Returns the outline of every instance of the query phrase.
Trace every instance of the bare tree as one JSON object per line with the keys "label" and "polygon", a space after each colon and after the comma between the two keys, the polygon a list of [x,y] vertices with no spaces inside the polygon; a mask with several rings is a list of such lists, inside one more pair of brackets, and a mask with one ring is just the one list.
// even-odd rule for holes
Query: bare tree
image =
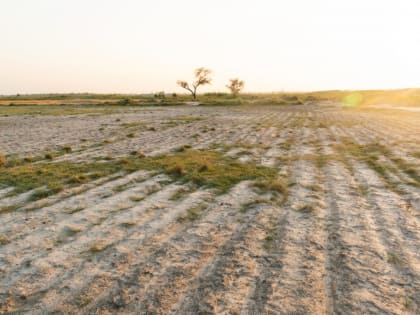
{"label": "bare tree", "polygon": [[231,93],[235,96],[237,96],[243,88],[244,86],[244,81],[240,80],[237,78],[233,79],[230,79],[230,84],[225,86],[231,91]]}
{"label": "bare tree", "polygon": [[211,84],[212,79],[208,76],[213,72],[209,69],[202,67],[201,68],[197,68],[194,73],[196,80],[193,82],[191,88],[189,85],[186,81],[180,81],[182,80],[177,81],[177,84],[181,87],[187,90],[192,94],[194,100],[196,97],[197,88],[202,85]]}

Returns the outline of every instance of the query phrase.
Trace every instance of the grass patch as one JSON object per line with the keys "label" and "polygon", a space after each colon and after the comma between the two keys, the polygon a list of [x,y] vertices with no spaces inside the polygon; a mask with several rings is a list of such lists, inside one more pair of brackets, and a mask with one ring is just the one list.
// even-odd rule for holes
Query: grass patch
{"label": "grass patch", "polygon": [[0,169],[0,182],[6,186],[15,188],[14,193],[21,193],[35,189],[39,189],[32,195],[31,200],[35,200],[47,197],[60,191],[67,187],[70,187],[114,173],[125,167],[117,163],[110,163],[92,162],[83,164],[71,162],[58,162],[54,163],[38,163],[34,164],[30,163],[7,166]]}
{"label": "grass patch", "polygon": [[404,160],[401,158],[398,157],[390,159],[397,165],[397,167],[400,169],[413,180],[415,185],[420,187],[420,175],[414,167],[415,167],[415,165]]}
{"label": "grass patch", "polygon": [[343,142],[337,146],[337,149],[349,153],[354,157],[360,161],[365,163],[372,169],[388,182],[387,169],[384,164],[380,160],[381,156],[389,157],[391,154],[390,150],[384,146],[378,143],[375,143],[363,145],[357,144],[349,139],[343,139]]}
{"label": "grass patch", "polygon": [[243,164],[224,156],[219,152],[209,151],[185,150],[172,155],[165,155],[153,157],[138,158],[133,156],[112,160],[81,163],[66,161],[44,163],[29,163],[7,166],[0,168],[0,182],[7,187],[15,187],[14,193],[20,193],[36,189],[38,189],[30,199],[35,200],[47,197],[69,187],[73,187],[120,171],[131,172],[142,169],[162,172],[167,174],[174,179],[186,182],[191,182],[201,186],[215,189],[221,193],[228,191],[234,185],[244,180],[255,180],[268,181],[272,190],[284,191],[282,186],[273,184],[276,176],[276,171],[270,168],[251,164]]}
{"label": "grass patch", "polygon": [[176,179],[197,184],[197,185],[215,189],[222,193],[227,191],[236,184],[244,180],[273,180],[276,176],[276,171],[270,168],[251,164],[243,164],[233,159],[224,156],[219,152],[209,151],[186,150],[173,155],[149,158],[143,159],[145,168],[163,171]]}
{"label": "grass patch", "polygon": [[[348,152],[360,161],[364,162],[384,179],[390,187],[394,187],[395,185],[390,179],[388,172],[391,172],[398,175],[398,171],[401,171],[410,177],[412,181],[406,183],[419,187],[420,187],[420,177],[413,164],[409,163],[401,158],[393,156],[393,154],[391,150],[383,145],[378,143],[374,143],[363,145],[357,144],[348,139],[344,139],[342,144],[337,147]],[[386,161],[381,161],[381,157],[384,157],[392,161],[397,167],[397,168],[390,163],[386,163]]]}

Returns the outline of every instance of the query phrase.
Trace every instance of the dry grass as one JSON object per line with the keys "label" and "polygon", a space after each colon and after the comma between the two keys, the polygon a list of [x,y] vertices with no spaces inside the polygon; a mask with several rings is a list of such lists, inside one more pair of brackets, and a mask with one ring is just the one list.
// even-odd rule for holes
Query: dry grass
{"label": "dry grass", "polygon": [[277,179],[272,178],[272,179],[261,180],[257,180],[257,181],[253,183],[253,186],[258,189],[259,194],[273,193],[276,195],[281,195],[282,197],[282,202],[286,202],[288,195],[288,189],[287,185],[284,181]]}
{"label": "dry grass", "polygon": [[8,237],[6,235],[0,234],[0,245],[3,245],[9,243],[10,241]]}

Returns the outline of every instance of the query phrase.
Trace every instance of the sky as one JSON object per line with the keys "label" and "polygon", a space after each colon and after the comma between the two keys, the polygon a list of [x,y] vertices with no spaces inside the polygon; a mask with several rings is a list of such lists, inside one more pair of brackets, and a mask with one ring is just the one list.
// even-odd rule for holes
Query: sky
{"label": "sky", "polygon": [[341,89],[363,89],[420,87],[420,0],[270,0],[214,0],[210,1],[182,0],[0,0],[0,94],[57,93],[74,92],[115,93],[184,92],[176,84],[176,80],[192,81],[194,68],[205,67],[212,69],[213,84],[200,91],[224,91],[229,79],[238,77],[245,81],[245,92],[303,91]]}

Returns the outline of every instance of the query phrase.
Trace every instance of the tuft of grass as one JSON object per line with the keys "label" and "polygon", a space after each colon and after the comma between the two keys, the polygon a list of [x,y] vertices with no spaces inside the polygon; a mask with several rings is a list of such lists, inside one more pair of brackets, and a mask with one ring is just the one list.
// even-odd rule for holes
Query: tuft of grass
{"label": "tuft of grass", "polygon": [[167,173],[169,173],[171,175],[178,177],[183,175],[184,173],[185,175],[185,168],[181,165],[176,165],[172,167],[168,169],[167,168]]}
{"label": "tuft of grass", "polygon": [[287,184],[282,181],[277,179],[271,178],[272,179],[259,180],[254,183],[252,185],[258,189],[260,193],[270,193],[281,194],[283,197],[283,202],[287,199],[288,193]]}
{"label": "tuft of grass", "polygon": [[75,208],[67,209],[65,212],[69,214],[73,214],[81,211],[85,209],[84,207],[77,207]]}
{"label": "tuft of grass", "polygon": [[111,211],[116,212],[120,211],[124,211],[131,208],[129,205],[123,204],[121,205],[120,205],[116,207],[111,209]]}
{"label": "tuft of grass", "polygon": [[66,146],[62,148],[63,152],[67,153],[71,153],[72,152],[72,148],[70,146]]}
{"label": "tuft of grass", "polygon": [[401,265],[403,264],[403,260],[396,254],[392,252],[388,252],[387,255],[387,262],[388,262],[394,265]]}
{"label": "tuft of grass", "polygon": [[206,208],[206,206],[205,204],[201,204],[201,205],[191,208],[187,210],[186,214],[181,215],[177,220],[181,223],[187,221],[193,222],[194,221],[198,219],[202,214]]}
{"label": "tuft of grass", "polygon": [[242,205],[240,211],[243,213],[245,213],[250,209],[255,206],[262,204],[267,204],[269,205],[273,203],[271,200],[264,198],[258,198],[250,202],[246,203]]}
{"label": "tuft of grass", "polygon": [[403,296],[402,299],[402,303],[405,309],[410,309],[412,305],[412,301],[410,300],[411,299],[405,296]]}
{"label": "tuft of grass", "polygon": [[175,152],[183,152],[187,150],[187,149],[191,149],[192,146],[190,145],[184,145],[175,149]]}
{"label": "tuft of grass", "polygon": [[296,211],[304,213],[311,213],[315,211],[315,207],[313,205],[309,204],[305,204],[300,206],[296,209]]}
{"label": "tuft of grass", "polygon": [[48,153],[46,154],[45,154],[44,158],[48,160],[53,160],[53,155],[49,153]]}
{"label": "tuft of grass", "polygon": [[274,227],[272,227],[266,231],[266,235],[264,239],[263,246],[263,247],[266,251],[270,251],[275,245],[276,240],[278,240],[280,236],[279,234],[279,230]]}
{"label": "tuft of grass", "polygon": [[130,199],[130,200],[134,202],[139,202],[143,200],[144,200],[145,197],[143,196],[132,196],[128,198]]}
{"label": "tuft of grass", "polygon": [[23,162],[25,163],[29,163],[33,162],[33,158],[29,157],[25,157],[24,159],[23,157]]}
{"label": "tuft of grass", "polygon": [[330,160],[330,156],[323,154],[319,153],[316,155],[315,162],[316,166],[320,169],[324,167],[328,162]]}
{"label": "tuft of grass", "polygon": [[183,198],[187,193],[191,192],[192,189],[183,187],[175,192],[169,199],[169,200],[173,201],[177,201]]}
{"label": "tuft of grass", "polygon": [[68,225],[70,226],[66,226],[65,229],[66,233],[67,233],[71,235],[77,234],[78,233],[82,231],[83,229],[81,227],[74,225]]}
{"label": "tuft of grass", "polygon": [[9,238],[5,235],[4,234],[0,234],[0,245],[4,245],[9,243],[10,242]]}
{"label": "tuft of grass", "polygon": [[104,243],[104,242],[97,241],[97,242],[92,243],[90,247],[90,251],[93,253],[98,253],[104,250],[109,246]]}
{"label": "tuft of grass", "polygon": [[88,181],[88,177],[86,175],[82,174],[78,175],[75,175],[69,178],[68,182],[71,184],[79,184],[84,183]]}
{"label": "tuft of grass", "polygon": [[122,184],[117,186],[113,188],[112,187],[112,191],[117,193],[120,192],[127,190],[131,185],[132,187],[132,183],[125,183],[127,184]]}
{"label": "tuft of grass", "polygon": [[128,138],[134,138],[135,136],[135,134],[134,133],[130,133],[125,136]]}
{"label": "tuft of grass", "polygon": [[125,228],[129,228],[135,226],[136,224],[136,222],[134,221],[125,221],[127,222],[123,222],[119,225]]}
{"label": "tuft of grass", "polygon": [[29,200],[32,201],[33,201],[46,198],[57,193],[58,193],[64,189],[62,185],[58,183],[51,183],[48,188],[42,188],[38,190],[37,190],[30,196]]}
{"label": "tuft of grass", "polygon": [[21,206],[17,205],[10,205],[8,206],[4,206],[0,207],[0,213],[3,212],[11,212],[16,210]]}
{"label": "tuft of grass", "polygon": [[122,126],[128,128],[133,127],[137,127],[144,126],[144,123],[142,122],[132,122],[130,123],[123,123]]}
{"label": "tuft of grass", "polygon": [[198,121],[204,120],[206,118],[195,116],[190,116],[186,115],[184,116],[180,115],[182,116],[177,116],[173,118],[174,120],[183,121],[181,122],[188,123]]}
{"label": "tuft of grass", "polygon": [[3,167],[5,164],[5,160],[3,155],[0,151],[0,167]]}

